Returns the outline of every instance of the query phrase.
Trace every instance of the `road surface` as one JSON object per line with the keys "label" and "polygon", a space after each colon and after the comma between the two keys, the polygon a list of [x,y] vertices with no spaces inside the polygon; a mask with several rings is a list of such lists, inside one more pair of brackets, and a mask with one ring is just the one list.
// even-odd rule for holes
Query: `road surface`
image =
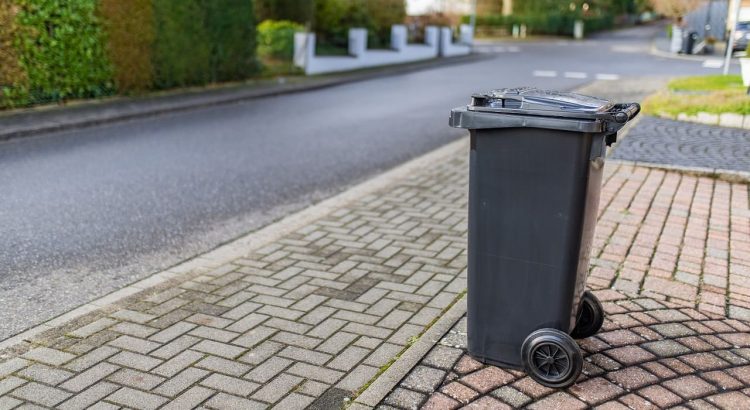
{"label": "road surface", "polygon": [[569,90],[597,79],[614,82],[625,77],[715,73],[720,70],[704,68],[700,62],[659,58],[647,54],[655,28],[640,28],[599,36],[583,42],[556,41],[485,44],[477,47],[490,58],[471,63],[446,66],[306,92],[64,132],[0,143],[0,268],[1,282],[0,340],[132,282],[212,248],[464,135],[463,131],[446,126],[450,108],[467,103],[471,92],[522,85]]}

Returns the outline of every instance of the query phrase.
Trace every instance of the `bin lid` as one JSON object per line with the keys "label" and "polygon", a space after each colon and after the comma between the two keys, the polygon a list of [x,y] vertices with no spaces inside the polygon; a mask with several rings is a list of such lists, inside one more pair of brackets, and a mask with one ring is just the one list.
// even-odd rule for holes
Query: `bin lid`
{"label": "bin lid", "polygon": [[521,111],[532,111],[528,114],[540,115],[539,110],[554,116],[558,113],[567,113],[594,114],[609,111],[615,104],[603,99],[574,93],[549,90],[544,90],[532,87],[519,87],[517,88],[503,88],[490,91],[486,93],[474,94],[470,108],[479,111],[489,111],[500,112],[496,109],[513,109],[515,114]]}
{"label": "bin lid", "polygon": [[636,103],[622,103],[616,104],[604,99],[574,93],[540,89],[531,87],[497,89],[484,93],[473,94],[470,105],[452,109],[449,124],[453,127],[472,129],[491,128],[529,127],[588,132],[600,132],[615,133],[640,112],[640,106]]}

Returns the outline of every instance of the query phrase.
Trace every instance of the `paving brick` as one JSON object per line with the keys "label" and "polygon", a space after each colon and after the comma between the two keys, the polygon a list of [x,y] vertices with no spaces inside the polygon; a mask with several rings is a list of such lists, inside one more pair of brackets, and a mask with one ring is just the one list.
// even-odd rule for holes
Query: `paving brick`
{"label": "paving brick", "polygon": [[100,331],[108,328],[118,322],[117,321],[109,318],[101,318],[87,325],[81,327],[69,333],[69,335],[74,337],[85,338],[90,336]]}
{"label": "paving brick", "polygon": [[102,346],[95,349],[67,363],[64,367],[70,370],[79,372],[86,369],[119,352],[119,350],[109,346]]}
{"label": "paving brick", "polygon": [[175,410],[195,408],[215,393],[214,391],[200,386],[194,386],[176,398],[165,405],[161,410]]}
{"label": "paving brick", "polygon": [[60,389],[34,382],[30,382],[16,389],[11,394],[17,398],[18,398],[42,405],[52,407],[71,396],[71,394]]}
{"label": "paving brick", "polygon": [[531,398],[525,394],[519,391],[512,387],[508,386],[504,386],[492,392],[493,396],[510,405],[515,408],[520,408],[530,402]]}
{"label": "paving brick", "polygon": [[111,363],[121,366],[134,368],[143,371],[148,371],[161,364],[162,360],[148,356],[130,352],[121,352],[107,359]]}
{"label": "paving brick", "polygon": [[126,335],[123,335],[108,343],[111,346],[125,350],[133,351],[137,353],[146,354],[162,346],[158,343]]}
{"label": "paving brick", "polygon": [[233,360],[230,360],[214,356],[208,355],[193,366],[232,376],[240,376],[248,372],[251,367]]}
{"label": "paving brick", "polygon": [[41,364],[35,364],[18,372],[17,374],[22,377],[35,381],[54,386],[64,381],[73,376],[73,373],[62,369],[48,366]]}
{"label": "paving brick", "polygon": [[490,366],[477,371],[461,378],[462,383],[466,384],[475,390],[481,393],[487,393],[502,385],[508,384],[516,378],[513,375],[505,371],[493,366]]}
{"label": "paving brick", "polygon": [[574,385],[568,390],[579,399],[590,404],[595,405],[614,398],[624,392],[624,390],[618,386],[601,377],[596,377]]}
{"label": "paving brick", "polygon": [[119,369],[119,367],[111,364],[102,362],[80,373],[74,377],[61,384],[59,387],[72,392],[80,392],[90,386],[113,373]]}
{"label": "paving brick", "polygon": [[0,380],[0,396],[2,396],[14,389],[22,385],[28,381],[14,376],[9,376],[11,377],[6,377]]}
{"label": "paving brick", "polygon": [[682,402],[681,398],[663,387],[656,385],[643,388],[637,392],[639,394],[654,404],[655,404],[661,408],[667,408]]}
{"label": "paving brick", "polygon": [[606,352],[607,355],[622,364],[628,366],[648,361],[654,360],[656,356],[638,346],[625,346],[613,349]]}
{"label": "paving brick", "polygon": [[146,409],[155,409],[167,402],[168,399],[160,396],[132,389],[127,387],[123,387],[110,395],[105,399],[114,403],[133,408]]}
{"label": "paving brick", "polygon": [[648,342],[640,346],[654,354],[661,357],[671,357],[686,354],[691,352],[690,349],[679,343],[675,341],[671,340],[659,340],[661,341]]}
{"label": "paving brick", "polygon": [[638,367],[629,367],[624,369],[608,373],[606,377],[617,385],[629,390],[633,390],[643,386],[653,384],[657,382],[658,378],[652,374]]}
{"label": "paving brick", "polygon": [[188,350],[181,353],[165,362],[164,362],[153,369],[153,373],[167,377],[171,377],[178,373],[187,367],[198,361],[205,356],[204,354]]}
{"label": "paving brick", "polygon": [[270,380],[293,363],[291,360],[277,357],[272,357],[253,369],[246,375],[244,377],[249,380],[255,381],[261,383],[265,383]]}
{"label": "paving brick", "polygon": [[252,395],[253,399],[270,403],[275,403],[284,396],[301,383],[303,380],[302,378],[282,373],[271,381],[263,385],[263,387]]}
{"label": "paving brick", "polygon": [[65,352],[45,347],[37,347],[22,355],[23,358],[34,361],[56,366],[61,365],[75,358],[75,355]]}
{"label": "paving brick", "polygon": [[249,410],[261,410],[266,409],[267,405],[259,402],[223,393],[218,393],[205,403],[207,406],[214,409],[225,410],[223,409],[230,410],[240,409]]}
{"label": "paving brick", "polygon": [[299,410],[306,409],[315,399],[311,397],[296,393],[292,393],[283,399],[283,400],[273,407],[273,409],[284,410]]}
{"label": "paving brick", "polygon": [[180,353],[199,342],[201,339],[186,334],[175,339],[150,353],[149,355],[163,359],[169,359]]}
{"label": "paving brick", "polygon": [[0,398],[0,409],[4,409],[2,410],[8,409],[19,408],[18,406],[24,403],[23,402],[23,401],[13,398],[9,396],[3,396],[1,397]]}
{"label": "paving brick", "polygon": [[213,374],[201,381],[201,385],[216,390],[239,396],[246,397],[256,390],[260,385],[260,384],[241,379],[219,374]]}
{"label": "paving brick", "polygon": [[279,330],[263,326],[258,326],[243,334],[239,337],[231,342],[233,344],[241,346],[248,348],[252,348],[269,338],[276,334]]}
{"label": "paving brick", "polygon": [[336,385],[337,388],[351,392],[353,394],[373,378],[378,373],[379,369],[371,366],[360,364],[344,376]]}
{"label": "paving brick", "polygon": [[254,328],[262,323],[270,317],[262,314],[255,313],[251,313],[243,317],[225,329],[229,331],[243,333],[249,330]]}
{"label": "paving brick", "polygon": [[553,408],[560,409],[585,409],[587,405],[569,394],[562,392],[557,392],[539,401],[532,403],[527,407],[532,410],[553,409]]}
{"label": "paving brick", "polygon": [[467,404],[479,396],[481,394],[474,390],[458,382],[454,381],[441,388],[441,392],[443,393],[458,403]]}
{"label": "paving brick", "polygon": [[326,366],[330,368],[344,371],[348,371],[357,365],[364,357],[370,353],[370,350],[354,346],[349,346],[330,361]]}
{"label": "paving brick", "polygon": [[422,402],[426,399],[426,395],[421,393],[401,388],[396,388],[384,399],[383,403],[399,408],[417,409]]}
{"label": "paving brick", "polygon": [[272,341],[266,341],[257,346],[249,351],[237,360],[254,365],[259,364],[275,354],[285,346],[283,344]]}
{"label": "paving brick", "polygon": [[290,373],[299,376],[318,381],[329,384],[334,384],[342,377],[344,373],[334,370],[311,365],[304,363],[296,363],[287,371]]}
{"label": "paving brick", "polygon": [[725,393],[719,394],[707,398],[707,400],[723,410],[738,409],[743,409],[750,408],[750,397],[739,392],[729,392]]}
{"label": "paving brick", "polygon": [[686,399],[693,399],[716,391],[717,388],[696,376],[689,375],[663,382],[662,384],[673,392]]}
{"label": "paving brick", "polygon": [[357,339],[358,335],[344,332],[334,334],[325,341],[316,347],[315,351],[316,350],[332,354],[337,354],[356,339]]}
{"label": "paving brick", "polygon": [[202,352],[229,359],[235,359],[246,351],[246,349],[236,346],[224,343],[217,342],[209,340],[204,340],[191,347],[191,349]]}
{"label": "paving brick", "polygon": [[192,367],[184,370],[167,380],[151,392],[168,397],[174,397],[179,394],[205,377],[210,373],[208,371]]}
{"label": "paving brick", "polygon": [[317,365],[321,365],[324,364],[330,360],[332,356],[328,354],[301,348],[294,346],[288,346],[277,354],[278,356],[285,357],[297,361],[301,361]]}
{"label": "paving brick", "polygon": [[145,390],[147,391],[151,390],[165,380],[165,378],[158,376],[130,369],[121,369],[108,377],[107,380],[118,384],[127,386],[141,390]]}
{"label": "paving brick", "polygon": [[112,317],[120,320],[143,324],[155,318],[155,316],[150,314],[146,314],[138,311],[123,309],[124,310],[119,310],[109,315]]}
{"label": "paving brick", "polygon": [[99,382],[85,390],[70,398],[64,402],[57,405],[57,408],[64,410],[78,410],[89,409],[93,405],[116,390],[121,387],[107,382]]}
{"label": "paving brick", "polygon": [[161,343],[167,343],[180,336],[197,327],[197,325],[191,323],[183,322],[178,322],[164,329],[149,337],[149,341],[150,340]]}

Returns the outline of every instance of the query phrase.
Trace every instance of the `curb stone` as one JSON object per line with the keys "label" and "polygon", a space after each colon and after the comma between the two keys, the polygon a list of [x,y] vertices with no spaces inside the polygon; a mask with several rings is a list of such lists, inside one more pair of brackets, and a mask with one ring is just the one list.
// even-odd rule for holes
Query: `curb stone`
{"label": "curb stone", "polygon": [[449,157],[466,146],[465,137],[459,139],[396,167],[349,189],[337,195],[248,234],[191,259],[148,277],[33,327],[0,342],[0,351],[29,341],[32,337],[98,309],[106,307],[142,291],[186,274],[197,273],[223,265],[271,242],[305,225],[338,208],[355,201],[365,194],[372,193],[425,167]]}
{"label": "curb stone", "polygon": [[[481,54],[470,54],[465,56],[432,59],[420,62],[361,70],[335,75],[304,77],[301,83],[227,87],[197,91],[178,91],[165,95],[154,95],[142,98],[114,98],[110,100],[83,101],[69,106],[55,107],[39,107],[13,112],[0,113],[0,123],[4,123],[0,131],[0,142],[18,138],[35,136],[44,132],[61,131],[155,116],[159,115],[239,102],[259,98],[290,94],[332,87],[360,81],[402,74],[449,65],[474,62],[494,57]],[[15,120],[16,124],[12,124],[9,120]]]}
{"label": "curb stone", "polygon": [[386,371],[379,375],[367,389],[356,398],[348,408],[350,410],[360,410],[371,409],[378,405],[421,360],[435,345],[455,324],[466,313],[466,295],[464,295],[446,312],[410,347],[388,367]]}

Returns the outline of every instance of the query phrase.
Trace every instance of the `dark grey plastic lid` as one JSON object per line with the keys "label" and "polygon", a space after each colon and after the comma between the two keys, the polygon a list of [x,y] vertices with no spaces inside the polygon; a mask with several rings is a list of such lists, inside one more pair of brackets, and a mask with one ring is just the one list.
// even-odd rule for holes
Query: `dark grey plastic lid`
{"label": "dark grey plastic lid", "polygon": [[569,113],[574,112],[592,114],[606,112],[612,108],[614,104],[606,100],[594,97],[573,93],[550,90],[544,90],[532,87],[520,87],[516,88],[506,88],[498,89],[485,93],[476,94],[472,96],[472,103],[470,108],[480,111],[487,108],[494,110],[503,108],[517,110],[565,112]]}

